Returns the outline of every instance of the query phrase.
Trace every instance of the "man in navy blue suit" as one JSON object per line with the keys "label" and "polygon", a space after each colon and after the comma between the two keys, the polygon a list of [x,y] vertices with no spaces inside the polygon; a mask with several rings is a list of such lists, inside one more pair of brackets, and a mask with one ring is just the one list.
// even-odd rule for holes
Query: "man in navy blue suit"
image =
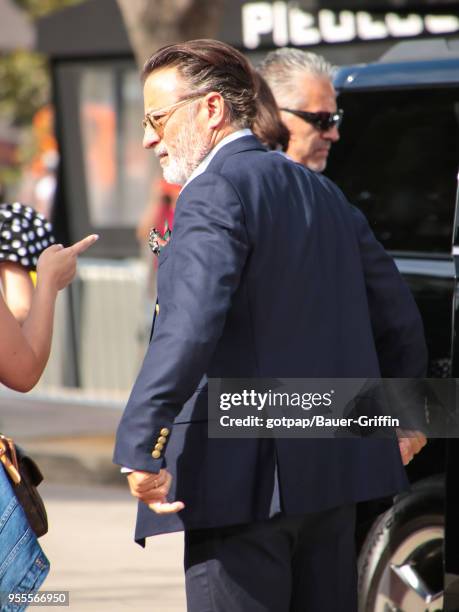
{"label": "man in navy blue suit", "polygon": [[[153,55],[144,67],[145,133],[143,145],[157,153],[166,180],[184,185],[177,203],[173,237],[159,255],[158,304],[151,342],[118,430],[114,461],[132,470],[128,477],[131,493],[140,500],[136,532],[137,541],[158,533],[185,529],[185,564],[188,610],[192,612],[279,612],[356,610],[356,580],[354,538],[355,502],[395,494],[407,485],[397,442],[392,440],[318,439],[212,439],[207,436],[207,378],[372,378],[381,375],[372,326],[410,347],[414,370],[422,372],[426,361],[421,321],[407,288],[381,253],[361,258],[362,240],[351,209],[335,186],[276,153],[267,151],[250,131],[257,109],[252,70],[242,54],[218,41],[194,41],[165,47]],[[370,273],[373,288],[400,295],[388,314],[370,315],[365,276]]]}

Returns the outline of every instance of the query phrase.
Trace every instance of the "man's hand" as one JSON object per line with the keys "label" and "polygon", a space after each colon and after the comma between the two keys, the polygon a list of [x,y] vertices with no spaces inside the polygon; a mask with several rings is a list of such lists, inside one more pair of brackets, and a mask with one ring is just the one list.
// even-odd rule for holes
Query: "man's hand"
{"label": "man's hand", "polygon": [[134,471],[129,474],[127,478],[130,489],[132,495],[148,505],[151,510],[158,514],[170,514],[180,512],[185,506],[182,501],[168,502],[167,497],[172,480],[171,474],[165,469],[161,469],[159,473],[154,473],[139,471]]}
{"label": "man's hand", "polygon": [[397,434],[401,456],[404,465],[406,466],[420,450],[424,447],[427,442],[426,438],[420,431],[409,431],[398,429]]}

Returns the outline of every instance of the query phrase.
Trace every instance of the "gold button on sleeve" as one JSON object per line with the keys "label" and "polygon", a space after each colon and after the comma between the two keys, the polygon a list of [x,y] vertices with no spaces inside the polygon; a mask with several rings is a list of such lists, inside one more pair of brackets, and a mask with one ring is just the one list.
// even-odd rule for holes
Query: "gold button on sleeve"
{"label": "gold button on sleeve", "polygon": [[155,459],[156,459],[160,458],[161,454],[162,453],[158,450],[154,450],[152,453],[152,457]]}
{"label": "gold button on sleeve", "polygon": [[166,437],[162,436],[160,436],[157,441],[158,443],[162,444],[166,443]]}
{"label": "gold button on sleeve", "polygon": [[165,446],[161,443],[157,443],[154,448],[154,450],[162,451],[164,447]]}
{"label": "gold button on sleeve", "polygon": [[155,306],[155,311],[157,315],[158,315],[160,311],[160,307],[158,303]]}
{"label": "gold button on sleeve", "polygon": [[160,432],[161,436],[165,436],[166,437],[168,436],[170,432],[168,428],[162,428]]}

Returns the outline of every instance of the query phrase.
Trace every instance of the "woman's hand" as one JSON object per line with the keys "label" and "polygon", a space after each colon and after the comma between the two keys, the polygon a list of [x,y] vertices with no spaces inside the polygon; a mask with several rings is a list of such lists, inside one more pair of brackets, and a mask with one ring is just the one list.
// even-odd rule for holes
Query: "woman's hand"
{"label": "woman's hand", "polygon": [[37,263],[37,285],[45,284],[51,287],[57,291],[65,288],[74,278],[76,270],[77,257],[97,241],[98,236],[93,234],[66,248],[61,245],[53,245],[44,250],[40,256]]}

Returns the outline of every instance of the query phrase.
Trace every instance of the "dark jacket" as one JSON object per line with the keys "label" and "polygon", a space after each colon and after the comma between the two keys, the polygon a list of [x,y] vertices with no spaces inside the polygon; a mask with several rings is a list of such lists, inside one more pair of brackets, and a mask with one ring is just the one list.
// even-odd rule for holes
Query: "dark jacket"
{"label": "dark jacket", "polygon": [[[160,253],[158,284],[159,313],[154,323],[153,337],[118,430],[114,462],[131,468],[155,472],[166,465],[175,478],[169,498],[184,501],[187,508],[175,516],[157,516],[140,502],[136,534],[137,539],[160,532],[243,523],[269,517],[277,466],[282,510],[288,514],[317,511],[360,500],[394,494],[407,484],[397,444],[394,440],[316,439],[209,439],[207,432],[207,377],[221,378],[373,378],[381,374],[371,325],[377,330],[378,342],[387,333],[404,345],[404,359],[412,360],[412,370],[422,372],[425,362],[425,348],[419,315],[411,297],[389,257],[367,233],[366,225],[333,184],[274,152],[267,152],[253,136],[230,142],[217,153],[205,172],[186,185],[177,202],[174,231],[171,241]],[[390,315],[370,316],[369,305],[379,287],[401,297],[390,305]],[[171,431],[159,458],[153,459],[151,453],[163,428]],[[377,255],[367,254],[369,270],[362,258],[359,243],[373,240]],[[369,293],[365,283],[367,273],[372,279]]]}

